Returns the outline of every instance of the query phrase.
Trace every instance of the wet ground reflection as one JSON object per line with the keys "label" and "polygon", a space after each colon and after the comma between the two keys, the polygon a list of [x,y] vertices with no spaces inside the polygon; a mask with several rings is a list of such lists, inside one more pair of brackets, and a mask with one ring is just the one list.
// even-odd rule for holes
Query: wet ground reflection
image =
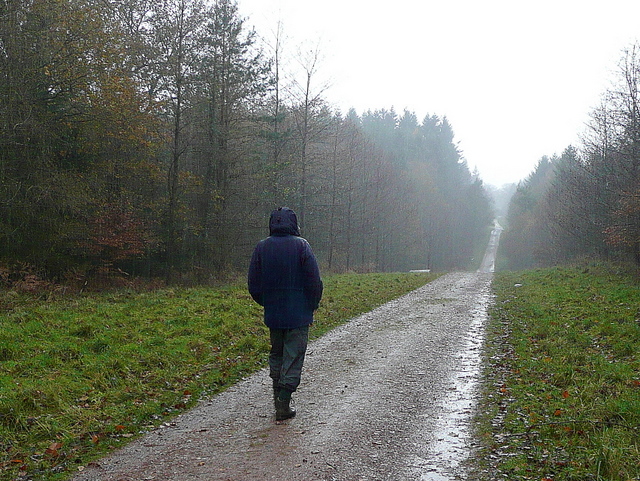
{"label": "wet ground reflection", "polygon": [[439,408],[441,415],[437,422],[430,448],[430,461],[426,461],[423,467],[422,481],[441,481],[461,479],[461,463],[469,457],[472,440],[471,434],[471,422],[479,394],[479,386],[481,371],[481,357],[485,331],[484,327],[491,298],[491,294],[488,289],[479,301],[477,307],[473,312],[473,319],[463,348],[456,357],[458,362],[451,380],[451,385]]}

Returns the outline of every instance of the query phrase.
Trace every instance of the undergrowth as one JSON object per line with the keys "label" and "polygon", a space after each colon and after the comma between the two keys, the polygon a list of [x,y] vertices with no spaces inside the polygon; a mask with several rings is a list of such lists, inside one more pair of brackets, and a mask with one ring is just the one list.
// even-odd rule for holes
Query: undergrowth
{"label": "undergrowth", "polygon": [[474,478],[545,481],[582,480],[632,481],[640,479],[640,283],[631,276],[618,273],[609,266],[587,266],[497,273],[493,285],[496,296],[488,338],[485,375],[486,396],[477,428],[484,444],[476,459],[479,467]]}
{"label": "undergrowth", "polygon": [[[268,350],[268,332],[262,321],[262,309],[252,301],[242,283],[219,288],[164,289],[152,292],[137,293],[124,291],[49,299],[45,296],[20,294],[10,291],[0,292],[0,480],[29,479],[59,480],[99,456],[122,445],[194,405],[201,397],[217,393],[266,365]],[[325,293],[310,335],[316,337],[351,318],[427,283],[437,276],[421,274],[356,274],[325,277]]]}

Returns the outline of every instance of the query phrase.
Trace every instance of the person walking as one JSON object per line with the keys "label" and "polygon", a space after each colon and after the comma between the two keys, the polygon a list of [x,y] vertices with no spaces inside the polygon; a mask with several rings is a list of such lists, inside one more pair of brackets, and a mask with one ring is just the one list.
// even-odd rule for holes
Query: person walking
{"label": "person walking", "polygon": [[309,327],[313,322],[313,313],[318,307],[322,296],[323,286],[317,261],[308,242],[300,236],[296,213],[291,208],[281,207],[272,212],[269,221],[269,237],[260,241],[255,248],[252,256],[248,273],[248,290],[253,299],[264,308],[264,321],[270,331],[271,350],[269,356],[270,376],[273,382],[274,403],[277,421],[288,419],[295,416],[295,411],[290,405],[292,393],[296,391],[300,383],[302,369],[308,342]]}

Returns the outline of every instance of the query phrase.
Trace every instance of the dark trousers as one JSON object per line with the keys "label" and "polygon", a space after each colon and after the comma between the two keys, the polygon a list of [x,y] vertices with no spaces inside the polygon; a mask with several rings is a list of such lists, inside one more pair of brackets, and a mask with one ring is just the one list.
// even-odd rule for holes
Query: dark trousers
{"label": "dark trousers", "polygon": [[300,383],[301,373],[306,352],[308,341],[309,325],[304,327],[292,329],[270,329],[271,348],[269,357],[270,375],[273,381],[274,387],[294,392]]}

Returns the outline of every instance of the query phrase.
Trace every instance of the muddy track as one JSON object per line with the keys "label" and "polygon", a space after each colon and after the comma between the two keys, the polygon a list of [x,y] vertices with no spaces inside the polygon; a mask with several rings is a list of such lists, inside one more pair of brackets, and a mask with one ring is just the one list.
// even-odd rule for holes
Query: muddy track
{"label": "muddy track", "polygon": [[492,273],[450,273],[425,286],[359,317],[310,344],[301,386],[293,398],[298,414],[294,419],[281,423],[275,423],[272,404],[271,383],[264,369],[221,394],[203,401],[194,409],[85,469],[74,480],[136,480],[299,480],[432,480],[465,479],[463,461],[470,452],[469,422],[475,403],[481,348]]}
{"label": "muddy track", "polygon": [[195,480],[256,481],[275,480],[302,481],[409,480],[432,481],[467,479],[464,464],[473,447],[470,425],[477,398],[484,328],[491,296],[490,285],[501,228],[496,223],[479,273],[450,273],[425,286],[359,317],[310,344],[301,385],[294,397],[298,415],[292,420],[276,424],[272,404],[271,381],[264,369],[221,394],[201,402],[197,407],[82,471],[72,481],[144,481]]}

